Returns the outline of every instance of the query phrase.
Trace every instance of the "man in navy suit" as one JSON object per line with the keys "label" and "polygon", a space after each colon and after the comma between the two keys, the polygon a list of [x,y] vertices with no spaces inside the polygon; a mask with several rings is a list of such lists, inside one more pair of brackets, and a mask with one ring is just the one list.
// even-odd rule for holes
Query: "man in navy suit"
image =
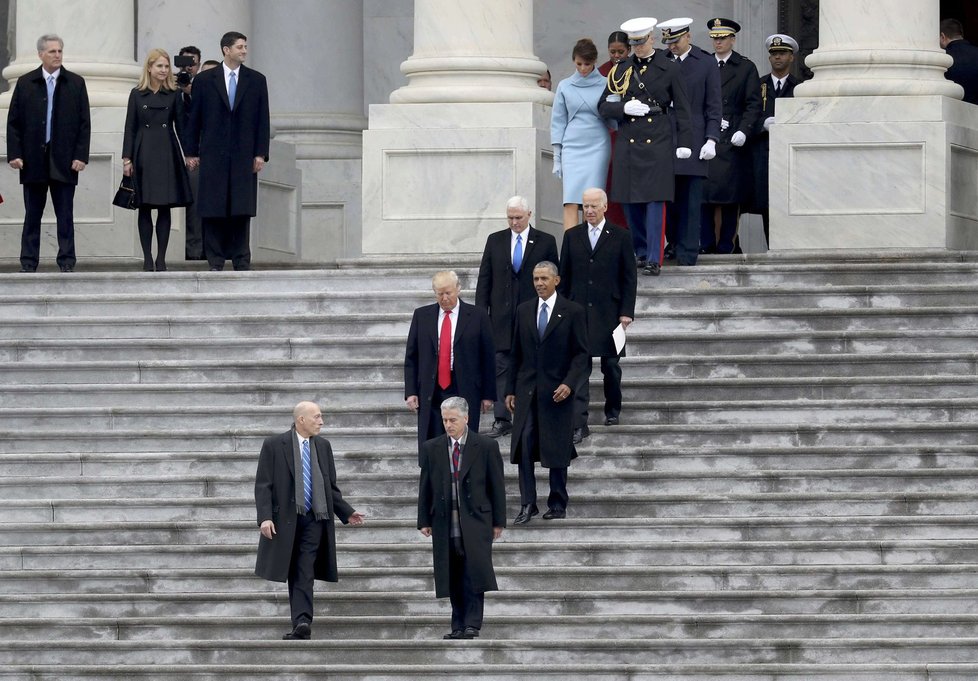
{"label": "man in navy suit", "polygon": [[964,39],[963,25],[957,19],[949,18],[941,21],[939,41],[940,45],[954,60],[953,64],[948,68],[945,74],[946,78],[961,85],[964,90],[963,101],[973,104],[978,104],[978,47]]}
{"label": "man in navy suit", "polygon": [[72,272],[76,263],[73,220],[73,200],[79,172],[84,170],[89,160],[91,127],[88,95],[84,79],[62,67],[63,41],[57,35],[42,35],[36,43],[41,66],[18,78],[10,103],[7,122],[7,156],[10,167],[20,171],[20,182],[23,186],[25,210],[20,259],[22,272],[34,272],[38,266],[40,246],[40,228],[48,192],[50,192],[57,222],[58,251],[57,262],[62,272]]}
{"label": "man in navy suit", "polygon": [[197,211],[202,223],[205,255],[212,271],[222,270],[229,258],[235,270],[249,270],[251,261],[249,240],[250,218],[257,214],[258,174],[268,160],[270,140],[270,123],[267,84],[262,74],[243,65],[247,54],[247,38],[239,32],[229,32],[222,37],[221,46],[224,57],[221,67],[199,72],[194,80],[191,107],[183,140],[188,169],[200,167]]}
{"label": "man in navy suit", "polygon": [[[531,211],[525,197],[513,196],[507,201],[506,212],[509,228],[490,234],[485,245],[478,276],[475,304],[489,313],[496,351],[496,383],[498,396],[504,395],[507,373],[509,368],[516,309],[520,303],[535,298],[532,273],[537,263],[543,261],[558,262],[557,242],[553,236],[530,226]],[[494,408],[494,423],[488,435],[495,438],[508,434],[512,431],[511,415],[500,398]]]}
{"label": "man in navy suit", "polygon": [[458,396],[466,400],[472,417],[469,427],[477,433],[480,411],[489,412],[497,395],[494,374],[495,349],[488,314],[482,309],[459,300],[461,288],[457,274],[452,271],[439,271],[432,278],[432,287],[438,302],[415,309],[409,331],[404,360],[405,399],[407,406],[418,414],[418,429],[419,449],[424,442],[445,432],[442,424],[440,404],[449,397]]}

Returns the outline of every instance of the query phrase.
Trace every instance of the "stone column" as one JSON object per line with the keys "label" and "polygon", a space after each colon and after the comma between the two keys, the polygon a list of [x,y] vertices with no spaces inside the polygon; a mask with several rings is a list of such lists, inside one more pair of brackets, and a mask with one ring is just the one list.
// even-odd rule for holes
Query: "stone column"
{"label": "stone column", "polygon": [[821,0],[819,17],[820,47],[806,60],[815,78],[797,87],[794,98],[777,101],[777,123],[771,128],[771,242],[775,249],[852,248],[978,248],[978,123],[972,107],[959,101],[963,90],[943,77],[952,60],[938,47],[939,0],[880,0],[855,3],[850,0]]}
{"label": "stone column", "polygon": [[[363,248],[364,254],[446,253],[481,253],[488,232],[504,227],[505,202],[513,193],[527,196],[534,211],[534,225],[555,232],[561,231],[559,183],[551,176],[549,132],[551,93],[536,86],[536,79],[547,67],[532,54],[533,0],[496,0],[491,3],[459,2],[455,0],[415,0],[414,54],[400,67],[410,81],[391,95],[391,104],[370,106],[370,129],[364,133]],[[537,205],[553,206],[554,215],[541,216]]]}

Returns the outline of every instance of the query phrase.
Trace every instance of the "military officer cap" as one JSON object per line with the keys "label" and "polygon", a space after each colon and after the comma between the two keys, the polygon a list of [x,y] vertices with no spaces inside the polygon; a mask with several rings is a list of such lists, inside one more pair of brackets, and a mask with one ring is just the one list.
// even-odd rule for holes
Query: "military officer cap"
{"label": "military officer cap", "polygon": [[739,33],[741,29],[741,25],[732,19],[722,18],[712,18],[706,23],[709,30],[709,34],[711,38],[720,38],[725,37]]}
{"label": "military officer cap", "polygon": [[639,17],[627,21],[622,24],[620,29],[628,35],[628,40],[630,46],[639,45],[644,44],[651,34],[657,22],[656,18],[648,17]]}
{"label": "military officer cap", "polygon": [[658,24],[658,28],[662,31],[662,42],[665,44],[671,44],[677,42],[682,35],[689,33],[691,24],[693,23],[693,19],[689,18],[675,18]]}
{"label": "military officer cap", "polygon": [[773,34],[766,39],[765,43],[769,53],[784,51],[797,52],[799,48],[797,41],[791,37],[785,34]]}

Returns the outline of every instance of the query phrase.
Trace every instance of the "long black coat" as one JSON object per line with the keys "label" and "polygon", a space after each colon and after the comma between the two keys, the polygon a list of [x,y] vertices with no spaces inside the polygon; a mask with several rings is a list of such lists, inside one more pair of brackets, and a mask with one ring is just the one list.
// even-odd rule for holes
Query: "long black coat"
{"label": "long black coat", "polygon": [[617,356],[611,333],[618,325],[620,316],[634,317],[636,299],[637,275],[632,237],[628,231],[606,221],[595,247],[592,251],[588,232],[591,226],[585,222],[566,231],[561,250],[559,293],[585,308],[587,323],[587,336],[591,356],[612,357]]}
{"label": "long black coat", "polygon": [[720,140],[720,122],[722,115],[722,100],[719,70],[711,54],[692,44],[685,59],[678,64],[690,103],[692,147],[690,159],[674,159],[675,171],[677,175],[707,177],[710,161],[701,160],[699,156],[700,150],[707,139]]}
{"label": "long black coat", "polygon": [[573,445],[574,401],[570,396],[559,403],[553,401],[553,393],[561,383],[574,390],[585,376],[589,354],[586,314],[583,307],[558,295],[542,340],[537,331],[537,298],[522,303],[518,309],[512,356],[513,365],[507,379],[507,394],[515,394],[515,415],[511,443],[511,463],[519,463],[522,452],[522,432],[535,399],[536,402],[540,448],[539,461],[545,467],[566,467],[577,454]]}
{"label": "long black coat", "polygon": [[47,106],[47,86],[43,70],[40,66],[18,78],[9,106],[7,124],[7,160],[21,158],[24,164],[19,174],[21,184],[43,182],[51,179],[64,183],[78,185],[78,172],[71,170],[71,163],[76,159],[87,164],[89,160],[91,125],[88,94],[84,79],[62,67],[55,89],[52,119],[50,166],[45,163],[45,146]]}
{"label": "long black coat", "polygon": [[[656,51],[651,62],[641,62],[633,55],[612,68],[598,108],[603,117],[620,122],[613,149],[611,200],[618,203],[642,203],[673,200],[675,187],[673,164],[677,145],[690,148],[695,155],[699,151],[692,148],[689,102],[679,67],[660,51]],[[653,111],[644,116],[629,116],[624,113],[624,103],[636,99],[651,106]],[[673,134],[673,115],[676,127],[676,140]],[[667,114],[671,103],[674,114]],[[662,113],[654,114],[657,107]]]}
{"label": "long black coat", "polygon": [[[749,203],[752,197],[753,162],[750,145],[761,107],[760,84],[757,69],[753,62],[733,50],[722,69],[718,68],[714,57],[714,65],[720,72],[723,101],[723,118],[729,122],[729,127],[721,133],[716,156],[710,163],[709,177],[704,187],[703,201],[707,203],[730,204]],[[737,148],[731,144],[732,135],[739,130],[749,138],[743,146]]]}
{"label": "long black coat", "polygon": [[193,200],[189,179],[177,136],[177,130],[184,119],[182,92],[160,90],[157,94],[148,89],[140,90],[134,87],[129,96],[124,135],[122,156],[132,160],[134,185],[138,204],[152,206],[188,206]]}
{"label": "long black coat", "polygon": [[964,89],[963,101],[973,104],[978,104],[978,47],[963,39],[949,42],[944,50],[955,60],[945,73],[945,77],[961,85]]}
{"label": "long black coat", "polygon": [[239,70],[234,110],[230,110],[222,65],[197,74],[193,82],[191,107],[187,127],[182,138],[186,157],[200,157],[198,213],[202,218],[215,218],[237,216],[256,216],[258,175],[253,172],[254,157],[261,157],[268,161],[270,141],[269,105],[266,79],[261,73],[242,65]]}
{"label": "long black coat", "polygon": [[[498,444],[495,440],[469,430],[461,455],[459,471],[459,520],[466,557],[466,565],[474,592],[496,591],[497,587],[492,560],[493,527],[506,527],[505,489],[502,461]],[[422,449],[417,528],[432,528],[432,547],[436,597],[449,597],[451,534],[451,518],[453,491],[448,435],[443,435],[425,442]]]}
{"label": "long black coat", "polygon": [[[258,525],[269,519],[275,523],[276,533],[272,540],[260,536],[255,574],[270,581],[287,582],[296,531],[297,517],[295,494],[294,447],[295,430],[292,430],[267,438],[261,448],[255,482],[255,495]],[[311,439],[315,446],[326,489],[326,498],[328,511],[314,569],[316,579],[333,582],[338,581],[335,537],[334,514],[345,524],[355,511],[343,498],[336,482],[336,472],[330,444],[324,437],[315,436]]]}
{"label": "long black coat", "polygon": [[490,234],[486,243],[479,270],[476,292],[475,305],[487,311],[490,317],[496,351],[501,352],[511,351],[516,309],[521,302],[537,298],[533,285],[532,271],[539,262],[546,261],[558,264],[558,253],[555,237],[530,226],[524,233],[524,254],[519,273],[513,273],[510,247],[512,230],[506,229]]}
{"label": "long black coat", "polygon": [[788,75],[780,94],[776,94],[774,80],[769,73],[761,82],[761,96],[762,108],[756,124],[751,146],[754,177],[752,203],[749,212],[756,213],[767,212],[769,205],[769,161],[770,143],[769,132],[764,130],[763,123],[767,118],[775,115],[775,106],[777,99],[792,97],[794,89],[799,81],[792,75]]}
{"label": "long black coat", "polygon": [[[470,418],[478,421],[481,400],[496,400],[495,367],[495,352],[489,318],[485,311],[460,300],[453,342],[453,368],[458,394],[468,403]],[[435,303],[415,309],[406,346],[404,365],[405,398],[416,394],[419,399],[419,446],[425,442],[432,411],[432,401],[437,381],[438,361],[438,323],[439,305]]]}

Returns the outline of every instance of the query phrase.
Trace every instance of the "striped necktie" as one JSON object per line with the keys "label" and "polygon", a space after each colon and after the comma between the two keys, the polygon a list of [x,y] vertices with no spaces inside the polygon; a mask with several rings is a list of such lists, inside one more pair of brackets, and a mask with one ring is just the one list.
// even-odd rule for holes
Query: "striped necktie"
{"label": "striped necktie", "polygon": [[310,449],[308,440],[304,440],[301,447],[302,469],[304,492],[304,499],[306,512],[310,511],[312,507],[312,486]]}

